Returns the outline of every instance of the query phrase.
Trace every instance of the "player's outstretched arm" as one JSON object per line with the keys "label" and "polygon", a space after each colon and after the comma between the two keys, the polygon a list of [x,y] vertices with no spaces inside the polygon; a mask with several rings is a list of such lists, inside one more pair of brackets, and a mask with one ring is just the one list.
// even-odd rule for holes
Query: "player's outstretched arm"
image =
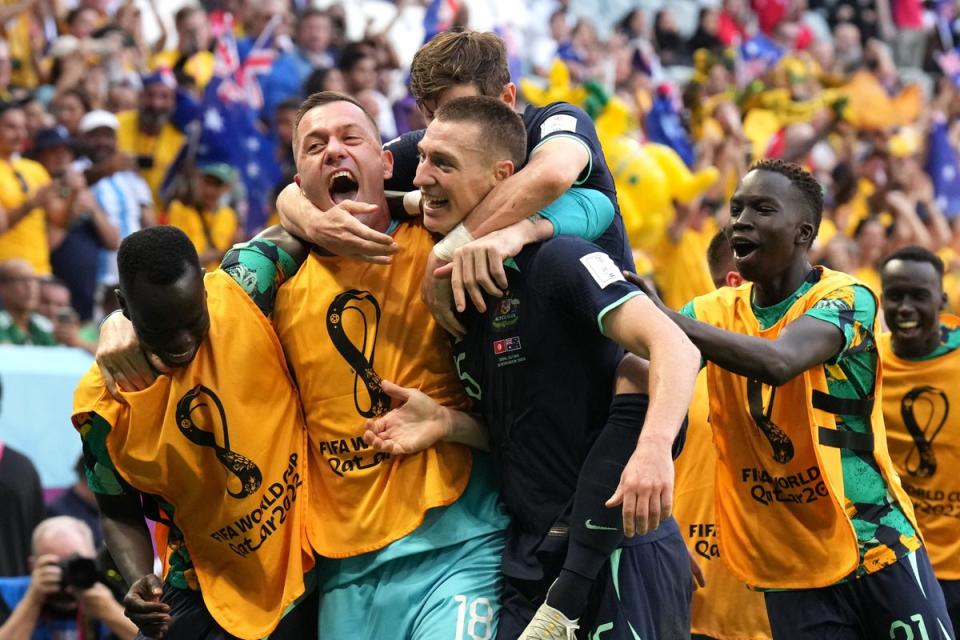
{"label": "player's outstretched arm", "polygon": [[440,405],[427,395],[416,389],[401,387],[384,380],[381,384],[382,389],[396,402],[402,404],[381,417],[367,421],[363,441],[377,450],[395,455],[412,454],[422,451],[441,441],[456,442],[483,450],[489,450],[488,434],[484,425],[477,416]]}
{"label": "player's outstretched arm", "polygon": [[388,264],[391,256],[400,249],[391,236],[371,229],[355,218],[355,214],[368,214],[377,211],[377,205],[359,202],[345,201],[327,211],[320,210],[310,202],[294,182],[286,186],[277,197],[276,206],[283,227],[293,235],[321,247],[332,254],[351,257],[379,264]]}
{"label": "player's outstretched arm", "polygon": [[577,181],[591,160],[589,151],[583,143],[571,137],[557,136],[545,140],[535,151],[525,166],[514,175],[495,186],[477,207],[465,218],[464,225],[475,238],[521,221],[546,207],[558,198]]}
{"label": "player's outstretched arm", "polygon": [[[667,308],[655,296],[651,295],[663,312],[675,322],[700,350],[703,357],[732,372],[774,386],[782,385],[813,366],[827,362],[842,350],[845,343],[843,333],[834,324],[812,317],[804,316],[789,324],[775,340],[746,336],[718,328]],[[637,275],[626,273],[628,280],[647,290],[645,285]]]}
{"label": "player's outstretched arm", "polygon": [[650,362],[648,380],[650,403],[636,447],[621,476],[620,482],[614,494],[607,503],[608,507],[623,504],[624,533],[627,537],[652,531],[671,514],[674,476],[673,470],[672,446],[685,418],[692,396],[701,355],[691,341],[644,295],[629,299],[604,317],[603,324],[604,333],[633,353],[648,358]]}
{"label": "player's outstretched arm", "polygon": [[[611,200],[596,189],[570,188],[531,216],[502,229],[493,231],[454,250],[449,264],[433,273],[439,277],[450,275],[455,306],[460,313],[465,310],[467,294],[480,312],[485,311],[483,292],[500,298],[508,285],[503,263],[509,258],[514,257],[527,245],[546,240],[557,235],[577,236],[592,241],[607,229],[616,215]],[[434,251],[440,250],[441,242]]]}
{"label": "player's outstretched arm", "polygon": [[126,493],[118,495],[95,494],[101,513],[101,522],[107,546],[122,576],[131,586],[123,601],[125,614],[143,633],[148,638],[162,638],[170,624],[170,607],[160,601],[162,590],[161,580],[153,573],[153,551],[149,530],[146,526],[138,496]]}
{"label": "player's outstretched arm", "polygon": [[[774,386],[780,386],[810,368],[828,361],[839,353],[845,345],[843,333],[836,326],[813,317],[804,316],[790,323],[775,340],[743,335],[718,328],[667,308],[655,296],[651,296],[665,313],[675,322],[700,350],[703,357],[732,372]],[[642,280],[634,274],[626,274],[628,280],[645,289]]]}

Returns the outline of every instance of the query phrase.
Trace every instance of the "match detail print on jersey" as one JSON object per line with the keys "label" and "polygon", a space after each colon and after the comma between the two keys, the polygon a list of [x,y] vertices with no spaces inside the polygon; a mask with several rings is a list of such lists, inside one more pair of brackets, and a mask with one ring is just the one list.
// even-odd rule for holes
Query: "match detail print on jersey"
{"label": "match detail print on jersey", "polygon": [[913,439],[914,445],[907,454],[905,462],[905,469],[910,476],[919,477],[932,477],[938,468],[932,444],[946,422],[949,415],[950,407],[947,395],[943,390],[930,386],[924,385],[915,387],[905,394],[901,401],[900,410],[903,423]]}
{"label": "match detail print on jersey", "polygon": [[[240,482],[240,489],[236,492],[228,486],[227,493],[234,498],[240,499],[250,495],[257,491],[262,482],[262,474],[258,466],[250,459],[231,450],[230,445],[227,417],[222,403],[217,395],[210,389],[199,384],[183,395],[177,404],[176,419],[179,429],[189,441],[201,447],[213,448],[217,458],[227,471],[236,477]],[[218,445],[214,431],[219,423],[222,434],[223,446]],[[197,425],[197,414],[202,415],[201,423],[209,427],[209,431]],[[215,414],[211,409],[211,403],[217,409]]]}

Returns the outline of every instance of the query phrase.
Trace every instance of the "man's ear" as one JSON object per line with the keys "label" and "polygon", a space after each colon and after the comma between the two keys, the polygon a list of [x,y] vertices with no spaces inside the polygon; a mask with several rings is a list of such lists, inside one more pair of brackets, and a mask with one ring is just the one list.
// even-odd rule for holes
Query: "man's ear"
{"label": "man's ear", "polygon": [[725,277],[725,282],[727,286],[734,287],[739,287],[744,281],[743,276],[736,271],[729,271]]}
{"label": "man's ear", "polygon": [[516,84],[511,82],[504,86],[500,97],[503,102],[508,105],[511,109],[515,109],[516,105],[516,93],[517,89]]}
{"label": "man's ear", "polygon": [[294,177],[294,181],[297,186],[302,189],[302,181],[301,177],[299,173],[296,173]]}
{"label": "man's ear", "polygon": [[809,222],[802,222],[797,229],[796,243],[807,247],[811,246],[817,234],[817,230],[813,224]]}
{"label": "man's ear", "polygon": [[385,181],[391,178],[393,174],[394,162],[394,158],[392,152],[388,150],[382,150],[381,155],[384,168],[384,172],[383,177]]}
{"label": "man's ear", "polygon": [[116,288],[114,291],[118,301],[118,303],[123,315],[129,320],[131,320],[129,311],[127,303],[123,294],[120,288]]}
{"label": "man's ear", "polygon": [[498,162],[495,166],[494,171],[495,181],[500,182],[508,178],[514,174],[515,170],[514,164],[512,160],[504,160]]}

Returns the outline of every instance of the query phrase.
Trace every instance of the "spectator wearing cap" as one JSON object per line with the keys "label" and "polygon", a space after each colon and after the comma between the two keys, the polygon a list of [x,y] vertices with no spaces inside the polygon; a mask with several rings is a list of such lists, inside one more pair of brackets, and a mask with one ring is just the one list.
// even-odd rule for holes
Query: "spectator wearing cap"
{"label": "spectator wearing cap", "polygon": [[[85,115],[80,124],[81,142],[86,149],[92,166],[90,174],[108,173],[92,184],[91,189],[97,203],[109,222],[119,230],[120,240],[139,229],[155,224],[153,201],[148,184],[138,172],[130,169],[120,169],[109,173],[98,170],[98,165],[114,165],[118,149],[118,117],[108,111],[94,110]],[[118,283],[118,276],[115,249],[102,248],[99,253],[97,280],[99,286],[111,288]]]}
{"label": "spectator wearing cap", "polygon": [[51,219],[48,231],[52,272],[67,288],[74,307],[82,320],[87,321],[92,318],[97,279],[98,259],[101,250],[116,250],[120,241],[120,230],[107,219],[88,186],[84,175],[73,167],[74,160],[73,141],[65,127],[60,125],[38,132],[31,150],[31,157],[42,165],[59,186],[61,194],[67,201],[62,218],[58,220]]}
{"label": "spectator wearing cap", "polygon": [[22,259],[10,259],[0,263],[0,300],[3,304],[3,310],[0,310],[0,344],[51,346],[56,344],[53,325],[49,320],[38,313],[39,299],[39,281],[30,263]]}
{"label": "spectator wearing cap", "polygon": [[39,163],[19,156],[27,140],[26,117],[21,107],[11,103],[0,103],[0,260],[19,258],[27,260],[38,274],[47,275],[51,273],[47,235],[47,214],[64,205],[57,197],[49,175]]}
{"label": "spectator wearing cap", "polygon": [[225,252],[238,240],[239,221],[236,212],[223,200],[230,191],[236,175],[230,164],[216,162],[201,162],[194,173],[191,194],[185,201],[173,200],[168,210],[167,223],[180,228],[190,239],[197,251],[201,264],[208,270],[216,270]]}
{"label": "spectator wearing cap", "polygon": [[135,157],[140,174],[149,185],[155,206],[161,203],[159,191],[167,172],[183,146],[185,137],[169,120],[176,104],[176,81],[171,69],[161,68],[142,78],[143,88],[138,109],[118,114],[119,127],[117,131],[117,142],[119,150]]}

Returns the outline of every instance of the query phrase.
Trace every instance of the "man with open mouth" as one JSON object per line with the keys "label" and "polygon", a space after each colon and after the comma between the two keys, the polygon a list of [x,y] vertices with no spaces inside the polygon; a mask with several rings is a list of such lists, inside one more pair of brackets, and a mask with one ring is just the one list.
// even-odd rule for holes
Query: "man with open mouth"
{"label": "man with open mouth", "polygon": [[818,232],[822,211],[822,187],[798,166],[775,160],[757,162],[742,180],[731,200],[728,233],[738,272],[749,282],[735,289],[722,289],[694,299],[678,313],[667,311],[706,358],[711,422],[719,455],[716,504],[721,556],[733,575],[763,592],[774,638],[889,638],[902,634],[951,639],[944,600],[923,547],[910,500],[902,488],[889,456],[879,395],[881,367],[876,345],[878,301],[869,289],[851,276],[810,264],[807,253]]}
{"label": "man with open mouth", "polygon": [[[699,356],[686,339],[636,287],[626,282],[617,263],[598,246],[581,238],[561,237],[525,247],[506,270],[507,286],[502,300],[488,294],[484,308],[473,306],[460,316],[467,335],[453,344],[458,371],[481,419],[474,427],[489,434],[501,494],[512,520],[503,559],[504,603],[497,638],[504,640],[572,640],[577,627],[588,637],[601,636],[616,640],[644,637],[678,640],[689,636],[689,598],[692,585],[689,558],[675,521],[669,516],[671,495],[646,494],[636,536],[626,497],[621,518],[619,498],[633,472],[652,482],[664,466],[672,477],[672,453],[692,392]],[[421,159],[415,181],[424,197],[424,225],[434,233],[449,234],[501,181],[508,180],[525,156],[523,120],[506,105],[493,97],[470,96],[454,99],[440,107],[419,144]],[[406,405],[373,422],[367,440],[387,452],[415,450],[441,436],[444,410],[421,389],[403,389]],[[650,395],[639,399],[625,380],[614,380],[625,349],[649,359]],[[574,191],[567,197],[583,197],[603,208],[612,206],[600,191]],[[637,420],[636,402],[644,408]]]}
{"label": "man with open mouth", "polygon": [[[304,243],[274,227],[228,253],[222,265],[256,298],[269,305],[276,294],[273,324],[298,384],[308,428],[309,512],[306,533],[312,548],[322,557],[316,574],[321,594],[320,637],[444,639],[461,635],[493,636],[496,630],[501,588],[500,563],[507,520],[500,508],[488,461],[472,448],[486,446],[463,428],[470,416],[454,409],[447,439],[418,453],[399,457],[373,450],[363,439],[366,421],[388,412],[397,385],[421,388],[452,408],[466,408],[467,401],[445,336],[419,298],[417,286],[434,240],[420,222],[393,222],[382,185],[393,169],[391,154],[381,149],[376,124],[354,99],[339,93],[323,92],[308,97],[297,114],[293,143],[298,172],[296,182],[313,206],[357,218],[366,227],[388,235],[402,249],[388,266],[330,254],[318,248],[305,256]],[[111,318],[102,328],[114,357],[131,346],[124,319]],[[528,240],[550,236],[542,221],[517,224],[519,236]]]}
{"label": "man with open mouth", "polygon": [[960,486],[956,472],[960,459],[960,319],[943,311],[946,299],[943,289],[944,262],[932,252],[918,247],[905,247],[885,258],[881,265],[884,316],[890,332],[880,336],[878,346],[883,366],[883,407],[891,458],[913,503],[935,574],[941,586],[953,624],[954,639],[960,631]]}

